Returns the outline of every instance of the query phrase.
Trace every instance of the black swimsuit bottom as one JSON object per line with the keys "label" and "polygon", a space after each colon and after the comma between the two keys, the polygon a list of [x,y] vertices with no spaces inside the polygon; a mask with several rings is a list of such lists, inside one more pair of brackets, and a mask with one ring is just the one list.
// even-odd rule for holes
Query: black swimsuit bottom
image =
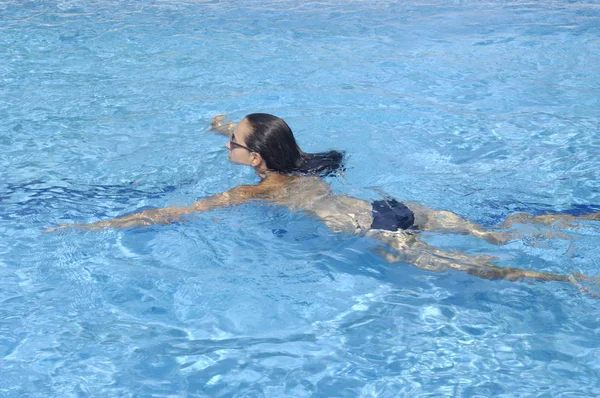
{"label": "black swimsuit bottom", "polygon": [[387,200],[380,200],[372,202],[372,211],[373,221],[370,229],[379,229],[391,231],[396,231],[400,229],[405,230],[411,228],[414,224],[414,213],[404,204],[393,199]]}

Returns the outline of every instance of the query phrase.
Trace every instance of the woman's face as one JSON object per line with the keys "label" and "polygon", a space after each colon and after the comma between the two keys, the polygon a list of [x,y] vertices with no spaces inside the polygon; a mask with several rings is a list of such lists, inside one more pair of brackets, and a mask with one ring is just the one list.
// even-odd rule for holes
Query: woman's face
{"label": "woman's face", "polygon": [[253,165],[253,161],[257,154],[248,149],[246,144],[246,140],[252,133],[252,129],[249,122],[245,119],[242,119],[235,128],[230,140],[226,145],[228,152],[229,160],[235,163],[249,165]]}

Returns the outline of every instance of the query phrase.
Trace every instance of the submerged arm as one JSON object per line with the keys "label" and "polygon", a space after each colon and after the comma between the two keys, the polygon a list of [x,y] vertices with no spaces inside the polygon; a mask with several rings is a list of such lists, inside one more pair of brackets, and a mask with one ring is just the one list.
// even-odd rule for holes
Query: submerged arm
{"label": "submerged arm", "polygon": [[109,228],[124,228],[157,224],[168,224],[179,221],[182,216],[189,214],[208,211],[216,208],[240,205],[254,199],[267,199],[268,186],[258,185],[248,185],[236,187],[226,192],[214,195],[195,202],[190,206],[182,207],[168,207],[157,209],[145,210],[141,212],[104,221],[92,223],[76,224],[63,224],[58,227],[50,228],[42,232],[51,232],[59,229],[71,227],[83,230],[97,230]]}

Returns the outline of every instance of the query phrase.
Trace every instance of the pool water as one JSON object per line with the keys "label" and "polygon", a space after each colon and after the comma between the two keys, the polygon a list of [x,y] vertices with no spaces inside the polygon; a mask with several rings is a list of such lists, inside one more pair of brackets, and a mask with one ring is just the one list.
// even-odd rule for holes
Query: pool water
{"label": "pool water", "polygon": [[[600,206],[600,4],[596,1],[296,1],[2,1],[0,4],[0,397],[82,396],[362,397],[491,396],[591,397],[600,395],[600,301],[567,284],[488,281],[456,272],[432,273],[404,264],[389,264],[374,254],[376,241],[332,232],[316,221],[282,208],[252,204],[197,215],[186,222],[131,230],[42,234],[40,230],[63,223],[104,220],[150,206],[187,205],[201,197],[258,181],[252,170],[228,163],[224,138],[208,131],[212,115],[227,112],[234,121],[251,112],[272,112],[288,121],[304,151],[345,150],[348,168],[343,178],[329,179],[335,191],[370,200],[386,195],[452,211],[490,227],[517,211],[582,213]],[[534,226],[527,236],[500,247],[460,235],[425,234],[426,241],[446,250],[495,255],[499,265],[563,274],[577,272],[600,277],[600,223],[589,221],[570,227],[552,226],[564,238],[538,238]]]}

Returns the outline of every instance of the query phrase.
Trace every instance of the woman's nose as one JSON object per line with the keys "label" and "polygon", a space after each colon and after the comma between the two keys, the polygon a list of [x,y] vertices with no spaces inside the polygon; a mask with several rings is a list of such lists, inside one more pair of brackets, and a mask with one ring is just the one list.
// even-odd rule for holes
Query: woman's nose
{"label": "woman's nose", "polygon": [[230,148],[230,144],[228,141],[225,145],[225,146],[228,150],[232,149]]}

